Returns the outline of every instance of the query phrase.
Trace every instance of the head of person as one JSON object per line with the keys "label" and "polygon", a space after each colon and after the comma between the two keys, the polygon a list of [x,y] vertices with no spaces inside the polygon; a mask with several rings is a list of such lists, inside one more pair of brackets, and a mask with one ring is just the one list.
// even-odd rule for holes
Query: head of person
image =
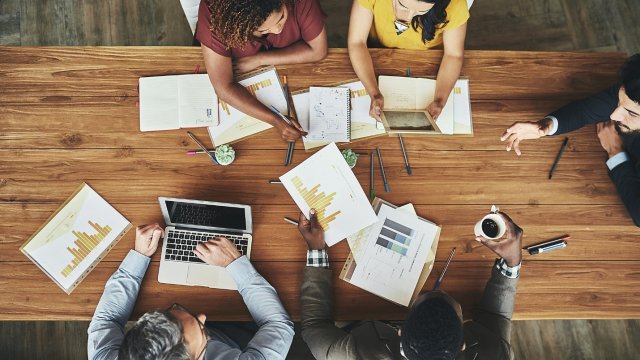
{"label": "head of person", "polygon": [[618,131],[623,134],[640,134],[640,52],[629,58],[624,65],[620,72],[621,86],[618,95],[618,105],[610,116],[611,120],[614,120]]}
{"label": "head of person", "polygon": [[410,308],[400,333],[402,352],[406,359],[413,360],[423,359],[444,360],[453,360],[464,347],[462,310],[458,302],[445,292],[438,290],[422,294]]}
{"label": "head of person", "polygon": [[152,311],[143,315],[126,334],[120,349],[118,359],[123,360],[131,360],[135,359],[146,360],[156,359],[169,360],[200,360],[204,358],[204,351],[208,342],[208,338],[204,325],[206,318],[204,314],[194,315],[182,306],[175,304],[167,310],[161,311]]}
{"label": "head of person", "polygon": [[434,39],[436,30],[446,25],[447,21],[447,16],[446,9],[451,0],[393,0],[395,14],[397,19],[411,24],[415,31],[421,30],[422,41],[425,43]]}
{"label": "head of person", "polygon": [[272,34],[279,34],[282,30],[289,14],[287,5],[291,5],[295,0],[207,0],[206,3],[211,13],[211,31],[229,48],[236,48],[241,47],[249,42],[253,39]]}

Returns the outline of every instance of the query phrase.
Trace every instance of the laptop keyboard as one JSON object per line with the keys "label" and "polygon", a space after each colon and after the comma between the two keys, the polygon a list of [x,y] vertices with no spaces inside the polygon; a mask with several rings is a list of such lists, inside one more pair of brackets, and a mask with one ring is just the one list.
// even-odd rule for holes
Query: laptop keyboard
{"label": "laptop keyboard", "polygon": [[193,250],[197,244],[218,236],[227,238],[234,243],[239,252],[243,255],[247,255],[248,240],[247,238],[240,236],[224,234],[215,234],[202,232],[175,230],[169,230],[167,235],[165,258],[167,260],[188,262],[203,263],[203,261],[196,256]]}

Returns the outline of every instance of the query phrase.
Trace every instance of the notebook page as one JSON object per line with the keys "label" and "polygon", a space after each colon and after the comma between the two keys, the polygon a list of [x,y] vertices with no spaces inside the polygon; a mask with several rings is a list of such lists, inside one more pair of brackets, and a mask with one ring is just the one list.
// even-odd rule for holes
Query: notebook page
{"label": "notebook page", "polygon": [[139,91],[140,127],[140,131],[152,131],[178,129],[180,127],[179,118],[178,87],[178,76],[160,76],[156,77],[141,77],[139,80]]}
{"label": "notebook page", "polygon": [[344,87],[311,87],[309,93],[309,130],[308,139],[314,141],[341,142],[350,142],[350,92],[348,88]]}
{"label": "notebook page", "polygon": [[213,126],[218,125],[218,98],[210,81],[207,74],[190,74],[179,76],[178,81],[179,111],[180,128],[196,127]]}

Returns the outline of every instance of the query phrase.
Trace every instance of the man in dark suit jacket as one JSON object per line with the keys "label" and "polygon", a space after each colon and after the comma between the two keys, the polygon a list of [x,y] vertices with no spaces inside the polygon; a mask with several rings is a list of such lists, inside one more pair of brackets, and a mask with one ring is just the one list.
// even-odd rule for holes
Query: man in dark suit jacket
{"label": "man in dark suit jacket", "polygon": [[515,300],[516,289],[521,263],[521,239],[523,231],[506,214],[500,213],[507,224],[506,238],[499,241],[491,241],[480,237],[475,238],[501,257],[492,268],[492,274],[486,286],[484,294],[472,321],[463,322],[461,306],[445,292],[438,290],[421,294],[411,306],[404,323],[400,325],[379,321],[362,321],[348,331],[337,327],[333,320],[333,308],[332,273],[325,248],[324,233],[318,222],[316,214],[313,209],[309,220],[300,214],[299,229],[308,246],[307,265],[304,270],[301,298],[302,336],[317,360],[408,360],[427,359],[447,360],[460,359],[477,360],[488,359],[493,360],[514,359],[510,344],[511,321]]}
{"label": "man in dark suit jacket", "polygon": [[500,139],[507,142],[507,151],[514,149],[517,155],[521,154],[519,145],[522,140],[535,139],[545,136],[563,134],[590,124],[596,123],[599,140],[609,158],[606,163],[611,177],[624,204],[636,225],[640,227],[640,52],[628,59],[622,69],[620,83],[588,98],[571,103],[549,114],[543,119],[536,122],[517,122],[510,126]]}

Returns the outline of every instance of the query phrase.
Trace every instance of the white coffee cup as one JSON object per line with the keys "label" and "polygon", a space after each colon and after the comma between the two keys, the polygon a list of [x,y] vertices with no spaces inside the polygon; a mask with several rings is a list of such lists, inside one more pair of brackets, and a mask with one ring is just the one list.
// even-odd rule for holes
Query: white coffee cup
{"label": "white coffee cup", "polygon": [[[497,213],[492,212],[483,217],[480,221],[477,222],[474,228],[474,232],[476,236],[481,236],[490,240],[496,240],[501,238],[506,232],[506,223],[502,216]],[[497,235],[493,237],[487,235],[483,229],[483,222],[486,220],[492,220],[497,227]]]}

